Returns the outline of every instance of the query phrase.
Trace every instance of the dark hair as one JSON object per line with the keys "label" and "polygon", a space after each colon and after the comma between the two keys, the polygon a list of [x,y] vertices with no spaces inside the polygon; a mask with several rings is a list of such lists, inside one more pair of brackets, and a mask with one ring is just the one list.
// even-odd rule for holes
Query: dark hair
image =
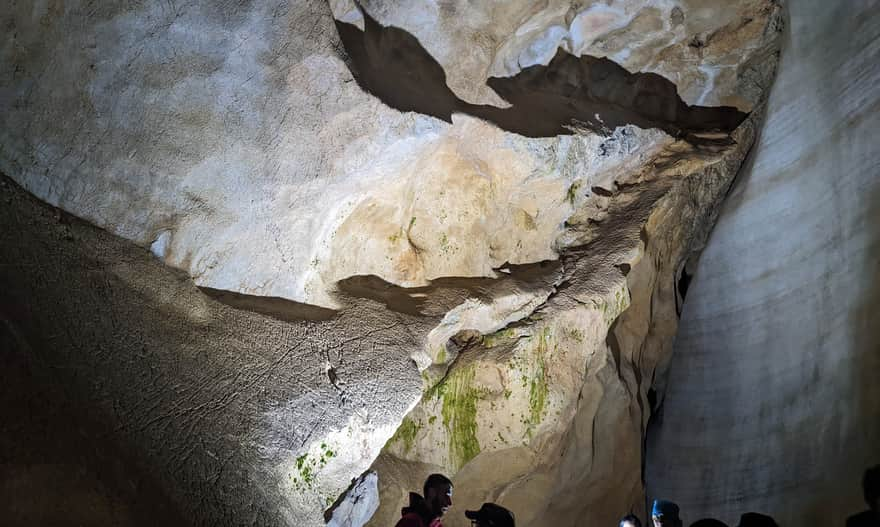
{"label": "dark hair", "polygon": [[740,521],[739,527],[778,527],[778,525],[772,517],[763,514],[752,512],[742,514]]}
{"label": "dark hair", "polygon": [[437,473],[428,476],[424,483],[423,488],[423,496],[427,497],[428,490],[433,488],[437,488],[448,485],[448,486],[452,487],[452,481],[444,475]]}
{"label": "dark hair", "polygon": [[623,527],[626,522],[630,523],[636,527],[642,527],[641,523],[639,518],[633,514],[629,514],[620,519],[619,527]]}
{"label": "dark hair", "polygon": [[873,506],[876,500],[880,499],[880,464],[867,469],[864,474],[862,484],[864,493],[864,497],[867,503],[871,506]]}
{"label": "dark hair", "polygon": [[705,518],[697,521],[690,526],[693,527],[727,527],[727,525],[719,520],[710,518]]}

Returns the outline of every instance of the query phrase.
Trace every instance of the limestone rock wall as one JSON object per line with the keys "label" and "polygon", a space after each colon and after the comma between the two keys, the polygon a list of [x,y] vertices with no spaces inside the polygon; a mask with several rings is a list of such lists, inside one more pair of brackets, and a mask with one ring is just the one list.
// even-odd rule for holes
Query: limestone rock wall
{"label": "limestone rock wall", "polygon": [[[276,297],[331,308],[341,306],[334,294],[338,280],[371,274],[398,286],[417,287],[441,277],[492,277],[503,263],[523,264],[556,258],[553,242],[573,204],[565,197],[573,184],[586,190],[633,159],[631,152],[647,153],[664,142],[657,134],[637,132],[637,142],[625,155],[595,156],[600,141],[580,135],[529,140],[459,115],[448,125],[421,114],[396,112],[359,88],[345,62],[329,4],[316,0],[294,2],[151,4],[129,9],[117,4],[96,8],[85,2],[16,3],[2,14],[6,35],[2,49],[0,169],[39,197],[151,250],[168,265],[185,270],[199,286],[263,297]],[[469,99],[490,99],[504,106],[485,84],[489,75],[510,76],[529,65],[547,63],[558,46],[573,53],[616,58],[625,69],[665,74],[688,104],[729,104],[748,112],[761,96],[760,89],[739,81],[742,67],[761,45],[771,2],[763,0],[734,5],[624,2],[581,6],[580,11],[560,1],[539,11],[529,2],[507,2],[501,11],[494,2],[451,4],[441,10],[431,2],[366,4],[379,21],[412,32],[444,67],[450,86]],[[346,3],[331,3],[345,20]],[[535,58],[508,59],[522,52]]]}
{"label": "limestone rock wall", "polygon": [[769,99],[766,124],[750,161],[725,205],[705,251],[691,269],[695,274],[685,301],[662,417],[649,434],[648,493],[679,501],[689,520],[712,515],[732,523],[748,509],[773,514],[781,525],[842,525],[846,516],[864,508],[860,480],[865,467],[880,463],[880,342],[878,301],[880,297],[880,160],[877,146],[880,127],[880,9],[875,2],[838,3],[793,0],[778,76]]}
{"label": "limestone rock wall", "polygon": [[[322,512],[370,462],[421,390],[420,377],[409,355],[432,326],[431,319],[384,311],[374,300],[331,320],[290,322],[226,306],[201,293],[186,276],[167,268],[147,251],[36,201],[6,178],[2,185],[2,311],[3,333],[11,333],[21,345],[2,348],[4,363],[25,366],[8,369],[7,384],[22,391],[3,395],[17,406],[4,418],[24,425],[3,427],[4,441],[17,446],[4,452],[0,464],[2,488],[17,494],[17,475],[50,464],[66,480],[83,464],[136,512],[142,505],[128,487],[142,481],[136,488],[158,488],[142,498],[168,507],[186,525],[322,525]],[[118,456],[80,456],[72,446],[84,442],[99,451],[123,453]],[[132,515],[133,525],[154,525],[150,511]],[[48,437],[60,437],[58,448],[32,452]],[[34,516],[7,516],[13,524],[34,524]],[[62,507],[64,502],[38,502],[37,510]],[[41,430],[32,438],[26,431],[36,426]],[[360,330],[354,335],[346,330],[355,324]],[[20,408],[34,407],[34,418]]]}
{"label": "limestone rock wall", "polygon": [[[496,3],[365,3],[303,1],[110,4],[78,2],[16,3],[1,15],[6,32],[0,48],[0,167],[13,181],[2,180],[2,321],[19,344],[7,353],[34,357],[20,372],[22,386],[34,375],[47,393],[65,394],[90,434],[131,457],[104,478],[112,485],[126,472],[141,474],[170,512],[196,524],[309,525],[359,525],[380,498],[373,522],[391,522],[405,490],[417,488],[429,470],[447,471],[460,488],[449,525],[460,523],[462,509],[489,498],[513,506],[523,526],[566,523],[577,517],[606,523],[641,503],[642,436],[668,365],[678,306],[673,283],[686,256],[701,245],[716,209],[755,137],[776,61],[781,12],[773,1],[554,3],[506,2],[495,19]],[[599,108],[595,115],[564,114],[551,133],[523,134],[482,118],[513,110],[488,87],[490,75],[514,84],[521,73],[532,91],[548,81],[560,107]],[[338,32],[372,30],[368,51],[398,61],[408,102],[439,106],[419,89],[481,106],[481,112],[401,111],[372,87]],[[105,475],[99,459],[87,458],[91,470]],[[553,57],[564,57],[567,69],[552,69]],[[622,119],[609,127],[602,114]]]}
{"label": "limestone rock wall", "polygon": [[586,523],[611,523],[631,509],[643,515],[642,438],[652,407],[649,392],[657,389],[666,370],[677,325],[676,271],[688,254],[700,247],[714,218],[714,212],[754,137],[758,114],[736,132],[737,147],[711,154],[680,143],[657,158],[629,185],[619,185],[619,191],[605,201],[601,220],[586,215],[570,217],[561,273],[553,293],[535,313],[504,330],[465,341],[449,371],[439,380],[426,377],[430,388],[405,420],[372,468],[379,473],[380,506],[370,525],[388,525],[398,514],[408,494],[430,470],[454,474],[455,503],[444,523],[454,526],[467,524],[461,511],[491,500],[516,510],[518,525],[563,525],[575,518]]}

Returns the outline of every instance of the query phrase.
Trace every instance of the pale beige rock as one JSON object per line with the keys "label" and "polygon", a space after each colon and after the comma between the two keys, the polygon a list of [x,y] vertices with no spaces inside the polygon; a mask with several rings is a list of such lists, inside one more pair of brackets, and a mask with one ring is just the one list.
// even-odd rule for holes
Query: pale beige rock
{"label": "pale beige rock", "polygon": [[568,236],[561,239],[563,271],[554,291],[537,312],[510,329],[487,335],[461,350],[444,379],[427,378],[428,389],[420,403],[408,415],[373,467],[379,475],[380,506],[370,525],[392,523],[406,499],[406,489],[418,489],[419,479],[432,470],[451,474],[456,485],[455,504],[444,524],[466,526],[462,511],[492,500],[516,511],[518,525],[563,525],[575,518],[586,523],[612,523],[628,510],[640,510],[645,500],[641,482],[642,440],[651,410],[649,391],[661,390],[677,324],[675,276],[681,262],[703,242],[718,204],[754,137],[756,120],[749,120],[734,134],[738,144],[713,154],[677,142],[656,157],[646,169],[621,182],[613,197],[596,197],[583,211],[603,210],[597,223],[591,216],[576,214],[570,218]]}
{"label": "pale beige rock", "polygon": [[[594,184],[589,179],[630,161],[625,155],[600,159],[595,154],[596,138],[574,137],[527,140],[460,116],[452,126],[424,116],[394,112],[360,90],[330,46],[332,28],[301,14],[306,8],[281,9],[266,3],[216,19],[201,17],[193,6],[165,10],[157,5],[93,16],[73,2],[62,20],[43,8],[18,7],[4,16],[18,31],[2,52],[7,63],[0,162],[3,170],[40,197],[152,250],[168,264],[186,270],[200,286],[338,308],[332,294],[335,282],[348,276],[373,275],[408,288],[444,276],[494,276],[494,268],[506,262],[524,263],[556,258],[552,244],[566,215],[566,190],[580,179],[584,190]],[[740,88],[734,72],[760,43],[766,2],[751,2],[738,7],[669,5],[645,6],[629,2],[575,6],[555,2],[538,11],[528,3],[422,4],[395,5],[372,1],[364,6],[382,22],[412,31],[445,68],[451,88],[474,102],[490,98],[484,82],[489,75],[510,75],[531,64],[546,63],[558,44],[572,53],[614,57],[631,70],[657,71],[677,82],[685,101],[711,104],[726,101],[732,94],[749,101],[757,95]],[[663,143],[654,132],[635,131],[636,140],[644,151]],[[661,47],[651,35],[625,29],[640,20],[667,38]],[[698,53],[686,44],[696,31],[714,36]],[[351,4],[331,3],[339,19],[355,21]],[[684,23],[671,30],[670,13],[675,6],[684,14]],[[547,37],[568,17],[564,38]],[[504,58],[517,53],[533,54],[544,48],[541,58]],[[747,14],[754,22],[736,26]]]}
{"label": "pale beige rock", "polygon": [[[657,130],[620,127],[607,138],[588,133],[529,139],[467,116],[453,114],[452,123],[391,109],[360,89],[340,54],[332,16],[357,25],[359,14],[348,2],[297,2],[90,7],[82,2],[28,6],[17,4],[3,16],[3,26],[15,28],[2,41],[0,168],[40,198],[150,250],[205,288],[340,309],[328,322],[296,321],[292,337],[252,361],[266,368],[239,380],[234,359],[216,366],[234,401],[240,391],[259,403],[235,405],[245,431],[181,469],[194,480],[206,458],[234,459],[224,477],[259,483],[211,517],[247,521],[249,501],[264,507],[260,517],[295,525],[321,525],[321,510],[373,463],[381,503],[373,522],[390,523],[408,489],[418,489],[429,470],[444,470],[460,487],[451,527],[460,523],[460,508],[491,499],[515,507],[521,525],[560,524],[579,516],[606,523],[641,501],[641,443],[654,371],[663,372],[676,322],[672,275],[711,223],[712,213],[752,141],[759,116],[755,113],[733,135],[733,141],[697,148]],[[364,3],[372,17],[412,32],[445,69],[450,88],[467,101],[503,104],[485,85],[486,78],[546,62],[558,48],[615,59],[632,71],[654,71],[672,78],[686,102],[759,107],[773,70],[777,10],[774,3],[757,0],[729,7],[727,3],[458,3]],[[175,461],[144,437],[136,446],[166,483]],[[171,314],[199,328],[213,311],[190,299]],[[293,389],[282,365],[299,347],[309,348]],[[220,418],[194,427],[183,443],[222,434],[222,403]],[[152,422],[174,413],[154,415],[135,398],[124,410]],[[205,514],[205,506],[175,486],[172,493],[190,511]],[[343,376],[343,354],[336,349],[369,370]],[[125,271],[124,282],[150,292],[146,279]],[[259,334],[257,317],[241,322],[243,335]],[[163,374],[187,387],[193,381],[170,369]],[[384,370],[375,362],[386,350],[394,365]],[[154,305],[177,305],[168,291]],[[178,397],[168,407],[189,407]],[[192,342],[183,328],[179,341]]]}

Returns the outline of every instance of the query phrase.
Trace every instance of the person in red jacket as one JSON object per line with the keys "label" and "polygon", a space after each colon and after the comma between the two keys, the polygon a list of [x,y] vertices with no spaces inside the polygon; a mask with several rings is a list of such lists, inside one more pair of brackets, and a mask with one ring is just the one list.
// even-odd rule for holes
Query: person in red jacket
{"label": "person in red jacket", "polygon": [[431,474],[426,480],[423,486],[424,497],[412,491],[409,496],[410,502],[409,506],[403,508],[401,512],[401,519],[397,522],[396,527],[442,527],[441,518],[452,504],[452,481],[442,474]]}

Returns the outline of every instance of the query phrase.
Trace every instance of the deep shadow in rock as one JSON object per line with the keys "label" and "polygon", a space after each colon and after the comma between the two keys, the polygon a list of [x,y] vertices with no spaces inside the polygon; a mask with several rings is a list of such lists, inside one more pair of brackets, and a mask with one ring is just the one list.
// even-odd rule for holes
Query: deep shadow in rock
{"label": "deep shadow in rock", "polygon": [[[852,386],[855,393],[855,405],[858,410],[857,415],[861,416],[861,440],[874,444],[873,459],[863,459],[865,467],[880,464],[880,418],[880,382],[877,377],[880,372],[880,310],[877,305],[880,300],[880,184],[872,191],[864,225],[870,231],[869,238],[863,257],[866,269],[871,270],[866,278],[865,288],[855,308],[851,321],[854,338],[854,360],[858,366],[849,369],[852,373]],[[852,482],[858,481],[861,473],[852,473]]]}
{"label": "deep shadow in rock", "polygon": [[420,316],[442,316],[450,309],[460,304],[469,298],[490,301],[492,289],[508,286],[519,291],[534,290],[549,286],[561,269],[561,262],[548,260],[531,264],[515,265],[507,264],[499,268],[497,277],[445,277],[432,280],[429,285],[420,287],[403,287],[389,282],[375,275],[361,275],[349,277],[337,282],[340,293],[351,298],[352,303],[361,297],[379,302],[393,311]]}
{"label": "deep shadow in rock", "polygon": [[160,525],[190,525],[156,481],[138,469],[136,461],[126,454],[116,438],[108,436],[105,429],[91,417],[89,409],[78,405],[79,400],[68,393],[64,369],[46,367],[40,360],[43,351],[36,351],[16,322],[26,315],[24,307],[5,302],[0,307],[0,362],[3,366],[3,382],[0,386],[0,497],[0,524],[11,527],[36,525],[73,526],[83,525],[128,527]]}
{"label": "deep shadow in rock", "polygon": [[216,300],[237,309],[255,312],[281,320],[291,322],[303,320],[320,321],[328,320],[337,314],[336,310],[290,300],[278,297],[270,297],[237,293],[229,291],[204,287],[198,287],[202,292]]}
{"label": "deep shadow in rock", "polygon": [[400,28],[382,26],[362,9],[365,29],[336,20],[337,29],[348,56],[348,64],[359,85],[391,107],[404,112],[412,111],[436,117],[451,123],[452,113],[463,113],[489,121],[505,130],[529,137],[547,137],[570,134],[581,128],[606,135],[617,127],[631,124],[644,128],[659,128],[676,137],[683,137],[695,142],[712,141],[699,134],[730,133],[748,116],[733,107],[689,106],[679,97],[674,83],[655,73],[632,73],[609,59],[587,56],[576,57],[560,49],[547,66],[536,65],[525,68],[512,77],[488,79],[487,84],[513,106],[504,109],[488,105],[474,105],[459,99],[447,85],[445,71],[412,34]]}
{"label": "deep shadow in rock", "polygon": [[[279,485],[277,467],[302,453],[336,423],[345,423],[368,402],[389,415],[403,414],[422,384],[410,355],[430,328],[415,317],[387,313],[370,305],[343,311],[326,321],[285,322],[213,301],[180,272],[170,269],[144,249],[40,202],[0,173],[0,326],[0,370],[0,525],[266,525],[305,524],[305,511],[293,510]],[[76,494],[95,504],[92,517],[74,516],[68,500]],[[12,506],[29,510],[13,522],[6,513]],[[10,335],[27,346],[21,353],[9,345]],[[376,398],[377,387],[390,385],[396,388]],[[24,357],[26,368],[15,364]]]}

